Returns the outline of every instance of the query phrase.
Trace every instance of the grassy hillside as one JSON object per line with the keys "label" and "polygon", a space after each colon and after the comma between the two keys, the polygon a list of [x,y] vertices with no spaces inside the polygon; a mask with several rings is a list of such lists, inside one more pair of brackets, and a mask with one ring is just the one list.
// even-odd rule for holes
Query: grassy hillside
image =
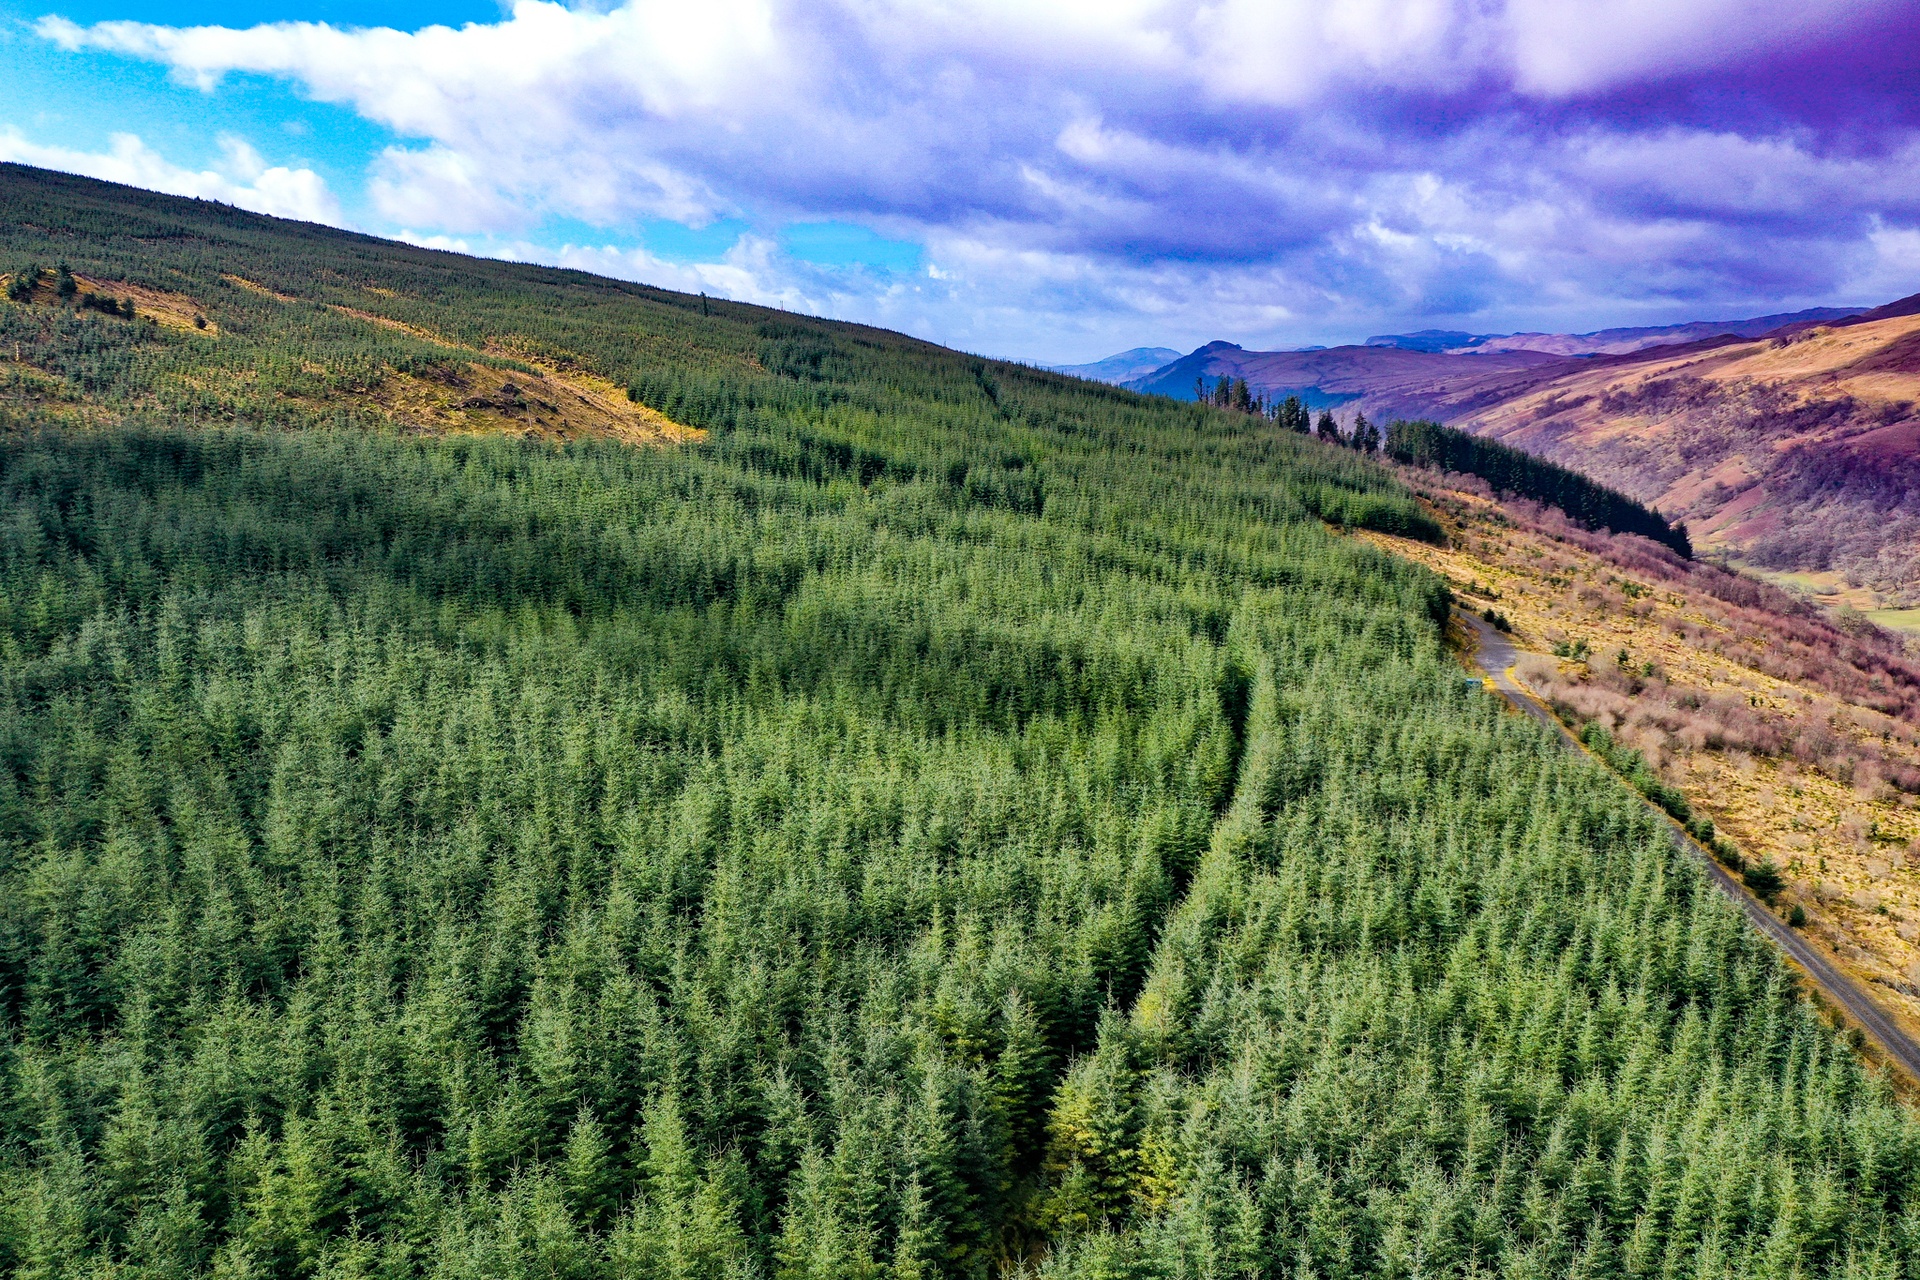
{"label": "grassy hillside", "polygon": [[[15,169],[0,172],[0,251],[136,300],[134,320],[38,295],[0,304],[11,363],[0,496],[0,1268],[30,1276],[498,1277],[1900,1275],[1920,1269],[1920,1129],[1800,998],[1781,966],[1617,782],[1464,686],[1443,645],[1440,581],[1328,526],[1431,533],[1406,490],[1363,459],[1248,419],[996,364],[889,335],[537,269],[476,262]],[[625,386],[665,427],[643,449],[514,404],[428,432],[386,388],[483,370]],[[161,295],[186,323],[143,319]]]}

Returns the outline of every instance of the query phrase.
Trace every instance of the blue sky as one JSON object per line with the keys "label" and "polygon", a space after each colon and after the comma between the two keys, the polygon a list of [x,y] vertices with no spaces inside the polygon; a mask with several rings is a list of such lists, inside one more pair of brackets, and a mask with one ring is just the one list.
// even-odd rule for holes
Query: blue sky
{"label": "blue sky", "polygon": [[890,326],[989,354],[1065,363],[1139,345],[1305,345],[1415,328],[1579,330],[1882,300],[1920,290],[1920,17],[1892,0],[1352,0],[753,0],[378,4],[362,0],[183,0],[165,7],[0,0],[0,156],[481,253],[549,262]]}

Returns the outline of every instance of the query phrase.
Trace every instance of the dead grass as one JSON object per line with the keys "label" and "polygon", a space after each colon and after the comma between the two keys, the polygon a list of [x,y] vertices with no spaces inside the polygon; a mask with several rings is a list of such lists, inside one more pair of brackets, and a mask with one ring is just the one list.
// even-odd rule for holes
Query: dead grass
{"label": "dead grass", "polygon": [[[366,310],[334,304],[333,312],[458,351],[513,359],[526,369],[502,369],[479,360],[463,363],[447,362],[428,375],[391,372],[369,397],[398,425],[413,430],[466,433],[509,431],[545,439],[610,438],[637,445],[662,446],[704,440],[705,431],[678,423],[652,409],[632,402],[622,387],[577,368],[562,368],[554,361],[531,358],[511,341],[489,343],[483,352],[419,326]],[[393,292],[368,287],[367,292],[390,297]]]}
{"label": "dead grass", "polygon": [[1450,537],[1445,549],[1375,534],[1359,535],[1440,572],[1475,613],[1490,609],[1507,619],[1524,656],[1514,674],[1576,723],[1597,720],[1634,747],[1752,860],[1772,859],[1789,881],[1780,909],[1798,905],[1808,914],[1807,934],[1843,968],[1862,980],[1911,1032],[1920,1033],[1920,679],[1894,639],[1869,628],[1852,636],[1794,597],[1750,580],[1674,561],[1638,539],[1596,537],[1526,504],[1499,503],[1467,484],[1443,484],[1424,474],[1412,478]]}
{"label": "dead grass", "polygon": [[660,446],[703,440],[704,432],[675,422],[651,409],[628,401],[624,392],[601,380],[588,381],[582,374],[528,373],[478,362],[448,363],[431,376],[393,373],[372,393],[372,399],[395,423],[407,429],[452,433],[514,432],[544,439],[613,438],[635,445]]}
{"label": "dead grass", "polygon": [[299,299],[276,291],[264,285],[231,273],[222,273],[221,278],[233,285],[251,293],[287,303],[297,303]]}
{"label": "dead grass", "polygon": [[438,334],[426,329],[408,324],[393,318],[362,310],[335,304],[328,309],[358,320],[373,324],[441,345],[457,349],[469,349],[464,344],[449,340]]}
{"label": "dead grass", "polygon": [[[155,289],[122,281],[109,281],[75,273],[74,278],[81,292],[114,298],[132,298],[136,307],[135,320],[146,319],[166,327],[208,338],[217,338],[220,333],[219,325],[206,315],[200,303],[187,295]],[[30,306],[64,306],[54,290],[52,271],[44,271],[28,302]],[[12,283],[13,275],[0,276],[0,294]]]}

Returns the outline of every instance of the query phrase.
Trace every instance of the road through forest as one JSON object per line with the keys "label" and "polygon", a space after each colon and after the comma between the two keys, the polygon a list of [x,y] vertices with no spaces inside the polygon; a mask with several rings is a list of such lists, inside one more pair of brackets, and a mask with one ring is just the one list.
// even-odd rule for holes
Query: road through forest
{"label": "road through forest", "polygon": [[[1836,968],[1832,962],[1746,890],[1725,868],[1702,850],[1669,815],[1649,802],[1647,806],[1666,822],[1679,845],[1703,864],[1715,883],[1741,907],[1753,924],[1785,951],[1833,1003],[1843,1008],[1876,1042],[1885,1055],[1915,1081],[1920,1083],[1920,1046],[1907,1036],[1854,980]],[[1585,751],[1571,732],[1544,706],[1514,680],[1510,670],[1519,655],[1508,637],[1480,618],[1464,611],[1457,615],[1472,628],[1478,640],[1475,659],[1498,692],[1516,708],[1549,728],[1573,749]]]}

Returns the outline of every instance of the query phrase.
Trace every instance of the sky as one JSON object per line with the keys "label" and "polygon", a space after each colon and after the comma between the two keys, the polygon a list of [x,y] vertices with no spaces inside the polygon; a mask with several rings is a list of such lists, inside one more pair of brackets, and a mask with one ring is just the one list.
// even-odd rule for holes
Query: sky
{"label": "sky", "polygon": [[883,325],[986,355],[1065,364],[1147,344],[1186,350],[1221,337],[1256,349],[1334,343],[1421,328],[1572,331],[1880,302],[1920,291],[1920,7],[1911,0],[587,0],[390,0],[0,0],[0,157],[468,252],[570,266],[681,289]]}

